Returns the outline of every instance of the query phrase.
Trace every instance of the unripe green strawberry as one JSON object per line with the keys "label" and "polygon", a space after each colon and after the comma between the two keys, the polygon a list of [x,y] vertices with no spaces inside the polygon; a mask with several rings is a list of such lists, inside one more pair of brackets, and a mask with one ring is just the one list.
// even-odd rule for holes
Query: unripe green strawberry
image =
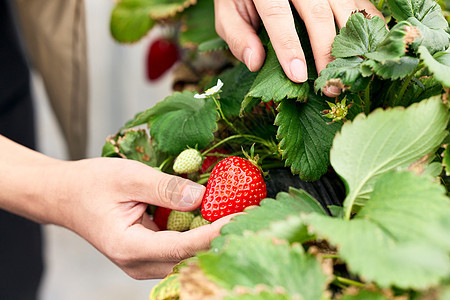
{"label": "unripe green strawberry", "polygon": [[205,225],[212,223],[206,220],[200,215],[199,215],[195,217],[190,225],[190,229],[192,229]]}
{"label": "unripe green strawberry", "polygon": [[203,159],[200,152],[198,150],[194,149],[186,149],[179,154],[174,163],[173,168],[174,171],[179,174],[186,174],[193,173],[197,171],[201,168]]}
{"label": "unripe green strawberry", "polygon": [[172,211],[169,216],[168,218],[167,225],[167,230],[180,231],[184,231],[189,230],[191,224],[194,218],[194,214],[191,212]]}

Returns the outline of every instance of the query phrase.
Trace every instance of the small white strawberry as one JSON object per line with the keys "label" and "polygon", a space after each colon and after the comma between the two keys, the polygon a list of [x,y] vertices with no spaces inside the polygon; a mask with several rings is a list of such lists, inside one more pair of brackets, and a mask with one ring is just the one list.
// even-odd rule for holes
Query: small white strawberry
{"label": "small white strawberry", "polygon": [[175,211],[173,210],[170,214],[167,221],[167,230],[178,231],[184,231],[189,230],[191,224],[194,218],[194,214],[191,212],[187,212]]}
{"label": "small white strawberry", "polygon": [[200,215],[197,215],[193,220],[190,225],[190,230],[204,225],[205,225],[212,223],[206,220]]}
{"label": "small white strawberry", "polygon": [[193,173],[197,171],[201,168],[202,164],[203,158],[201,154],[198,150],[194,149],[187,149],[183,151],[182,151],[175,160],[173,167],[173,169],[176,173],[181,174],[188,174]]}

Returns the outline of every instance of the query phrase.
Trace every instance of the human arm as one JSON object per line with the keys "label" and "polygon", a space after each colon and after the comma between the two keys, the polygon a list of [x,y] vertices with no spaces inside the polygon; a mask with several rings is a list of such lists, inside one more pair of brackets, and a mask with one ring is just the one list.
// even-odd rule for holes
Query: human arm
{"label": "human arm", "polygon": [[[232,53],[236,58],[245,63],[250,71],[256,71],[260,69],[264,61],[265,53],[263,46],[256,33],[261,18],[266,29],[283,70],[290,79],[295,82],[303,82],[307,80],[307,66],[304,53],[294,26],[294,21],[290,6],[289,0],[215,0],[216,31],[228,44]],[[306,26],[315,60],[315,65],[318,73],[325,68],[328,63],[332,61],[331,48],[336,32],[336,26],[342,28],[353,11],[364,9],[371,15],[383,16],[369,0],[293,0],[292,2]],[[330,97],[338,95],[340,91],[335,87],[331,87],[323,92]]]}
{"label": "human arm", "polygon": [[136,161],[112,158],[99,158],[74,161],[63,161],[51,158],[17,144],[0,135],[0,208],[42,223],[63,226],[79,234],[133,278],[141,279],[150,278],[161,278],[171,271],[172,267],[181,260],[194,255],[197,251],[207,249],[212,238],[218,235],[222,225],[228,221],[229,217],[187,232],[159,231],[145,211],[148,204],[163,206],[179,210],[192,210],[199,206],[205,187],[184,179],[159,172]]}

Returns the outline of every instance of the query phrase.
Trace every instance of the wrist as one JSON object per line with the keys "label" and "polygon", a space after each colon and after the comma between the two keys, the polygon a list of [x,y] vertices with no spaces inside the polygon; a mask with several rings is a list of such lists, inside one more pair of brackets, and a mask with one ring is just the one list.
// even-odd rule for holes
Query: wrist
{"label": "wrist", "polygon": [[0,208],[35,221],[41,223],[57,223],[57,200],[54,196],[57,192],[62,176],[61,172],[67,162],[51,158],[42,154],[19,145],[1,136],[0,137],[0,174],[2,174],[0,181]]}

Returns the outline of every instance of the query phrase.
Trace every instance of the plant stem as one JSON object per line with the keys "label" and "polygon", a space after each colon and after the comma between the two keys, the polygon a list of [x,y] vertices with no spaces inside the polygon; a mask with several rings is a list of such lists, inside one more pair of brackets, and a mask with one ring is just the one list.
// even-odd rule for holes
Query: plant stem
{"label": "plant stem", "polygon": [[228,120],[225,116],[221,108],[220,102],[215,98],[217,97],[212,96],[211,97],[215,103],[218,111],[222,120],[232,129],[237,133],[240,134],[240,131],[230,122]]}
{"label": "plant stem", "polygon": [[323,254],[325,255],[321,255],[321,258],[325,259],[327,258],[336,259],[340,258],[340,256],[336,254]]}
{"label": "plant stem", "polygon": [[167,159],[162,162],[160,166],[155,169],[157,169],[161,171],[162,171],[165,166],[172,158],[173,157],[168,157]]}
{"label": "plant stem", "polygon": [[383,105],[387,105],[392,107],[394,102],[393,98],[391,97],[392,93],[393,89],[394,91],[394,86],[396,86],[395,82],[394,82],[392,83],[391,83],[389,88],[388,89],[386,93],[385,101],[384,101]]}
{"label": "plant stem", "polygon": [[265,146],[269,147],[266,140],[263,139],[256,136],[243,134],[240,134],[236,135],[230,136],[222,140],[208,149],[201,154],[204,155],[205,155],[214,149],[229,141],[233,139],[240,138],[245,138],[252,141],[262,144]]}
{"label": "plant stem", "polygon": [[200,179],[209,178],[211,174],[211,172],[207,173],[205,173],[200,175],[199,177]]}
{"label": "plant stem", "polygon": [[405,92],[415,74],[416,73],[413,73],[408,76],[403,84],[399,93],[395,100],[394,99],[393,106],[396,106],[403,98]]}
{"label": "plant stem", "polygon": [[377,9],[380,11],[381,11],[384,3],[384,0],[380,0],[377,5]]}
{"label": "plant stem", "polygon": [[364,95],[364,111],[367,116],[370,113],[371,109],[371,103],[370,94],[371,82],[369,82],[369,83],[365,90]]}
{"label": "plant stem", "polygon": [[411,81],[414,77],[416,73],[420,71],[423,67],[423,62],[421,62],[416,68],[405,80],[398,95],[393,103],[392,107],[393,106],[395,106],[400,103],[402,102],[400,102],[403,98],[404,94],[406,91]]}
{"label": "plant stem", "polygon": [[342,283],[346,285],[350,285],[360,287],[364,287],[365,285],[366,284],[356,281],[346,278],[338,276],[335,276],[335,280],[340,283]]}
{"label": "plant stem", "polygon": [[202,185],[208,182],[209,178],[209,177],[205,178],[201,178],[197,181],[195,182]]}

